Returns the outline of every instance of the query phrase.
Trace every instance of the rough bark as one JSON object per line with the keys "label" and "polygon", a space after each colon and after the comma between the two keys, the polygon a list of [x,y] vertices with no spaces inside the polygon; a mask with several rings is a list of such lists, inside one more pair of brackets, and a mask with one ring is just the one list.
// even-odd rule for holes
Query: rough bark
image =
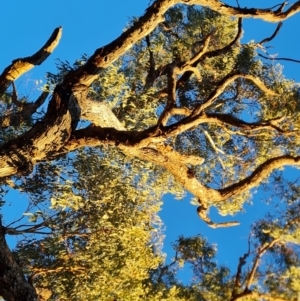
{"label": "rough bark", "polygon": [[38,299],[37,295],[33,287],[27,282],[25,278],[22,270],[17,263],[10,250],[6,242],[5,237],[5,229],[0,223],[0,295],[7,301],[37,301]]}
{"label": "rough bark", "polygon": [[[285,12],[268,10],[235,8],[224,4],[218,1],[208,1],[204,0],[192,1],[164,0],[157,0],[146,11],[144,15],[130,28],[110,44],[96,50],[85,65],[74,71],[70,71],[65,78],[62,84],[56,87],[49,105],[46,116],[42,122],[38,123],[29,131],[17,139],[3,146],[0,150],[1,163],[0,164],[0,178],[18,173],[27,173],[31,171],[31,166],[38,161],[52,156],[65,146],[72,132],[80,118],[80,106],[86,99],[86,92],[87,88],[95,79],[98,75],[100,70],[108,66],[130,48],[138,41],[150,33],[158,24],[164,20],[163,14],[172,6],[178,3],[184,3],[190,5],[196,4],[209,7],[212,9],[231,16],[260,18],[269,21],[288,18],[299,10],[299,2],[295,3]],[[61,28],[57,28],[52,35],[43,48],[31,57],[14,61],[13,64],[6,68],[0,78],[1,88],[0,92],[4,92],[10,83],[20,75],[28,70],[29,66],[40,63],[48,56],[58,43],[61,33]],[[207,103],[211,103],[223,89],[221,87],[210,99]],[[181,124],[181,130],[187,130],[193,122],[188,125]],[[176,135],[180,131],[172,129],[173,133],[166,133]],[[194,115],[205,108],[201,107],[194,112]],[[229,81],[233,80],[236,76],[235,74]],[[12,69],[15,72],[10,76]]]}
{"label": "rough bark", "polygon": [[[164,21],[164,14],[171,7],[179,3],[205,6],[220,13],[241,18],[257,18],[270,22],[277,22],[290,17],[300,10],[300,0],[284,12],[284,3],[277,10],[233,7],[216,0],[156,0],[132,26],[111,43],[96,50],[84,65],[70,72],[64,77],[63,82],[55,87],[44,118],[21,136],[7,143],[0,148],[0,177],[30,173],[34,164],[39,161],[52,159],[62,154],[84,146],[111,145],[118,146],[125,154],[147,160],[165,168],[189,191],[199,198],[199,216],[210,225],[215,225],[207,218],[206,211],[211,204],[216,204],[257,185],[275,169],[287,165],[300,165],[300,158],[287,155],[270,159],[260,165],[248,176],[233,185],[217,190],[204,185],[191,172],[190,165],[202,164],[202,159],[180,154],[165,144],[166,140],[203,123],[213,122],[222,126],[231,125],[247,130],[263,129],[280,131],[275,120],[256,123],[247,123],[224,114],[206,114],[205,110],[221,95],[229,84],[241,77],[251,81],[266,94],[275,95],[274,91],[264,85],[258,78],[245,74],[232,73],[223,78],[205,102],[192,110],[175,107],[176,89],[187,81],[200,60],[218,55],[227,51],[238,41],[241,35],[241,20],[239,20],[237,34],[234,40],[224,48],[212,51],[207,50],[210,40],[206,40],[203,49],[188,61],[165,66],[164,71],[168,75],[169,83],[166,90],[168,102],[156,125],[140,132],[126,131],[111,112],[102,116],[103,122],[98,121],[94,103],[87,98],[88,88],[99,75],[100,71],[107,67],[140,40],[148,35],[160,23]],[[34,290],[25,279],[19,267],[12,257],[5,241],[5,229],[0,225],[0,292],[7,301],[16,300],[38,300]],[[0,94],[4,93],[11,83],[24,73],[45,60],[58,44],[62,32],[62,28],[57,28],[43,47],[32,56],[15,60],[0,74]],[[2,117],[2,126],[18,124],[37,108],[29,105],[17,116]],[[97,125],[81,130],[75,130],[77,123],[83,117],[95,123]],[[178,112],[186,117],[171,125],[166,125],[169,118]],[[155,73],[155,66],[152,61],[153,72]],[[103,111],[104,105],[99,107]],[[178,74],[182,77],[177,80]]]}

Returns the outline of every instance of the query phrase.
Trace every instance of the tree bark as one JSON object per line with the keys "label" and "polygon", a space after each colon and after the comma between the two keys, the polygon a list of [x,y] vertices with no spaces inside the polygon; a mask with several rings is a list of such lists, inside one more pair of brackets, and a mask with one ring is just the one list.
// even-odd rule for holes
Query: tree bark
{"label": "tree bark", "polygon": [[27,282],[25,278],[22,270],[17,263],[10,250],[6,242],[5,237],[5,229],[0,222],[0,295],[7,301],[37,301],[38,299],[37,295],[34,288]]}

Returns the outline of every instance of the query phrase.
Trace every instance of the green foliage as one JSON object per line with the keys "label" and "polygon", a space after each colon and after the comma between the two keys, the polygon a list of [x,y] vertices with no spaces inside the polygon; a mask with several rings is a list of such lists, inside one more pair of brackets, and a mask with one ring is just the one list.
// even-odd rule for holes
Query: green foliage
{"label": "green foliage", "polygon": [[[261,291],[293,300],[300,290],[299,249],[300,236],[299,223],[299,184],[283,182],[281,172],[273,174],[269,182],[280,188],[280,195],[287,204],[280,217],[268,216],[254,225],[250,252],[239,276],[241,284],[237,285],[235,281],[239,273],[217,263],[216,248],[200,235],[188,238],[180,237],[174,244],[175,257],[171,263],[165,263],[162,252],[163,226],[158,214],[163,194],[171,193],[181,199],[185,192],[166,171],[149,163],[125,157],[115,147],[92,148],[87,148],[70,154],[51,163],[45,162],[38,164],[30,176],[16,179],[13,188],[26,192],[32,201],[28,211],[23,214],[29,218],[30,225],[44,231],[38,236],[28,236],[18,243],[15,253],[26,275],[37,288],[50,292],[49,300],[204,300],[219,301],[232,299],[235,293],[250,292],[247,282],[254,267],[253,262],[259,254],[265,260],[259,270],[254,270],[253,282],[249,285],[254,292]],[[237,20],[223,16],[208,9],[179,5],[166,12],[165,21],[147,37],[134,45],[129,51],[101,73],[88,92],[88,97],[96,101],[108,103],[118,118],[128,130],[142,130],[155,125],[167,99],[165,89],[167,85],[166,66],[174,61],[185,62],[198,52],[206,39],[210,37],[208,52],[220,50],[227,46],[237,35]],[[267,96],[251,80],[240,78],[233,82],[208,106],[206,113],[230,114],[236,118],[247,118],[254,122],[284,117],[277,125],[286,130],[295,130],[299,121],[299,88],[297,84],[284,78],[280,67],[261,62],[257,57],[258,45],[253,42],[242,46],[239,41],[216,56],[208,56],[197,65],[199,77],[192,75],[189,81],[178,88],[175,105],[193,110],[195,104],[202,105],[218,86],[223,78],[232,72],[248,74],[261,78],[266,85],[277,92],[277,96]],[[205,123],[192,130],[168,139],[167,143],[182,154],[198,155],[205,159],[204,164],[193,167],[194,176],[207,186],[223,188],[239,181],[259,164],[276,155],[299,154],[300,141],[298,136],[285,136],[275,135],[271,132],[259,130],[254,134],[237,130],[235,126]],[[251,198],[252,191],[248,191],[217,204],[212,200],[207,205],[216,207],[222,215],[234,214],[241,211],[245,202]],[[85,55],[73,65],[60,61],[58,65],[58,74],[47,73],[49,90],[62,81],[67,72],[82,65],[89,58]],[[191,268],[193,280],[187,285],[180,284],[177,274],[182,267]],[[175,114],[168,122],[168,127],[183,118]],[[275,240],[279,240],[262,255],[260,250]],[[258,300],[248,295],[243,300]],[[155,77],[154,71],[161,72],[162,76]],[[9,103],[9,95],[5,95],[5,102]],[[293,191],[290,196],[286,190]]]}
{"label": "green foliage", "polygon": [[[162,194],[168,192],[181,193],[166,173],[161,172],[150,164],[136,161],[128,161],[116,150],[97,150],[87,149],[77,153],[72,160],[68,159],[66,175],[72,170],[72,179],[62,182],[58,180],[64,178],[63,162],[60,162],[60,173],[52,182],[58,181],[57,185],[51,186],[51,190],[46,193],[44,184],[43,194],[48,196],[51,200],[50,211],[46,209],[42,212],[28,213],[31,222],[35,222],[38,214],[45,221],[46,227],[52,233],[41,239],[30,238],[19,243],[16,251],[26,273],[31,278],[36,287],[52,291],[52,300],[56,300],[59,295],[60,300],[95,300],[126,300],[139,299],[143,300],[147,291],[143,281],[149,278],[149,271],[156,268],[164,258],[161,253],[162,235],[161,222],[157,214],[160,209],[160,201]],[[38,207],[44,205],[41,198],[35,198]],[[38,195],[42,192],[38,189],[31,191],[32,195]],[[36,177],[44,177],[39,173]],[[26,180],[26,186],[31,184]]]}

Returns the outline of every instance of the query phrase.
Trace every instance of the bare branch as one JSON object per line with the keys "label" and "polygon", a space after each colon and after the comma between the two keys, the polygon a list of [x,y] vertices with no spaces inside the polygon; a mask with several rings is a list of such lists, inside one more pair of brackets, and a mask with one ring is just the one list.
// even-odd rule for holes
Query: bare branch
{"label": "bare branch", "polygon": [[189,60],[184,64],[183,68],[187,67],[188,66],[195,66],[193,65],[198,63],[197,62],[204,56],[207,51],[209,45],[210,39],[211,41],[211,36],[208,36],[204,41],[202,48]]}
{"label": "bare branch", "polygon": [[235,279],[235,284],[234,289],[232,293],[232,296],[234,296],[236,295],[236,291],[241,287],[241,283],[242,269],[244,265],[245,265],[247,261],[246,261],[250,254],[250,242],[248,242],[249,244],[248,251],[243,256],[239,258],[239,263],[238,265],[236,274]]}
{"label": "bare branch", "polygon": [[223,126],[224,124],[229,125],[240,128],[247,131],[268,130],[275,130],[279,132],[279,133],[286,134],[291,133],[291,131],[286,131],[280,128],[277,124],[281,122],[285,119],[285,117],[281,117],[268,120],[263,120],[259,122],[255,122],[251,123],[250,122],[246,122],[230,114],[212,113],[206,113],[205,115],[210,118],[211,118],[211,122]]}
{"label": "bare branch", "polygon": [[149,54],[149,69],[148,73],[146,77],[145,84],[145,89],[146,89],[150,88],[153,84],[157,76],[157,73],[155,67],[155,62],[154,55],[151,49],[151,47],[149,35],[145,37],[147,45],[147,46]]}
{"label": "bare branch", "polygon": [[58,44],[62,34],[62,28],[58,26],[53,32],[49,39],[41,49],[30,57],[20,58],[13,61],[12,64],[7,67],[0,76],[0,95],[4,93],[11,83],[23,74],[27,72],[35,66],[41,64],[54,50]]}
{"label": "bare branch", "polygon": [[175,106],[176,100],[176,90],[177,74],[179,74],[180,70],[180,69],[175,62],[169,66],[167,76],[168,81],[167,88],[167,94],[168,96],[167,103],[157,122],[158,128],[161,124],[166,125],[168,119],[170,114],[169,113],[171,109]]}
{"label": "bare branch", "polygon": [[279,31],[283,24],[282,22],[279,22],[274,32],[271,36],[260,41],[258,44],[261,45],[265,43],[269,42],[274,39],[279,32]]}
{"label": "bare branch", "polygon": [[[217,147],[216,146],[212,138],[206,130],[203,130],[203,132],[210,144],[213,149],[217,154],[220,153],[224,155],[225,155],[224,151],[220,149]],[[223,169],[224,171],[225,169],[225,167],[223,162],[221,158],[218,156],[217,158],[221,165]]]}
{"label": "bare branch", "polygon": [[281,60],[293,62],[298,63],[300,63],[300,60],[293,59],[289,58],[275,57],[268,57],[261,54],[257,54],[261,57],[269,60]]}

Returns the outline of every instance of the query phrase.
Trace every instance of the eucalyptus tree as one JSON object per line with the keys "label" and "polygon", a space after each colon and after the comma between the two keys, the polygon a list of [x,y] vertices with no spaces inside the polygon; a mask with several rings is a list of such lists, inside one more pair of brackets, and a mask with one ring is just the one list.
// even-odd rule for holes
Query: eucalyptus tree
{"label": "eucalyptus tree", "polygon": [[[296,2],[286,10],[286,2],[273,9],[262,9],[234,7],[218,1],[194,0],[156,0],[149,6],[142,17],[133,20],[125,32],[109,44],[96,50],[94,54],[66,72],[33,103],[19,100],[13,82],[35,65],[40,64],[51,54],[61,38],[63,28],[56,28],[44,46],[32,56],[15,60],[0,75],[0,92],[2,96],[3,110],[1,124],[6,134],[13,128],[11,139],[5,139],[0,149],[0,176],[3,178],[30,174],[40,161],[50,161],[83,147],[116,147],[125,155],[149,162],[168,171],[178,183],[195,196],[199,217],[212,227],[236,225],[236,222],[216,224],[206,214],[211,206],[216,206],[222,214],[232,213],[240,210],[251,189],[258,185],[274,170],[286,165],[299,165],[299,93],[297,84],[284,78],[277,68],[258,59],[257,52],[280,31],[281,22],[272,36],[261,41],[245,45],[241,44],[242,18],[258,18],[270,22],[279,22],[300,11],[300,1]],[[36,294],[17,263],[13,258],[5,241],[5,235],[13,233],[13,229],[1,225],[0,252],[3,272],[0,278],[0,292],[6,300],[36,300]],[[50,91],[51,95],[45,114],[37,119],[32,118]],[[84,128],[77,128],[81,120],[90,121]],[[12,93],[6,90],[13,85]],[[246,113],[250,121],[244,121]]]}
{"label": "eucalyptus tree", "polygon": [[[162,191],[168,191],[168,175],[151,169],[149,164],[136,161],[126,161],[123,155],[112,149],[104,153],[100,150],[80,151],[68,166],[71,173],[60,171],[56,176],[47,194],[50,201],[45,202],[47,182],[38,170],[35,177],[29,179],[22,185],[22,189],[31,188],[30,195],[37,210],[32,209],[27,214],[34,224],[30,226],[20,225],[8,228],[15,235],[26,234],[26,238],[19,241],[14,253],[29,282],[34,286],[41,299],[50,300],[141,300],[147,297],[147,285],[143,282],[149,278],[149,270],[155,268],[165,260],[161,250],[162,238],[162,224],[157,214],[160,208]],[[33,185],[39,178],[44,193],[42,195]],[[176,184],[169,182],[170,192],[176,193]],[[144,172],[139,175],[138,170]],[[177,194],[181,189],[177,187]]]}

